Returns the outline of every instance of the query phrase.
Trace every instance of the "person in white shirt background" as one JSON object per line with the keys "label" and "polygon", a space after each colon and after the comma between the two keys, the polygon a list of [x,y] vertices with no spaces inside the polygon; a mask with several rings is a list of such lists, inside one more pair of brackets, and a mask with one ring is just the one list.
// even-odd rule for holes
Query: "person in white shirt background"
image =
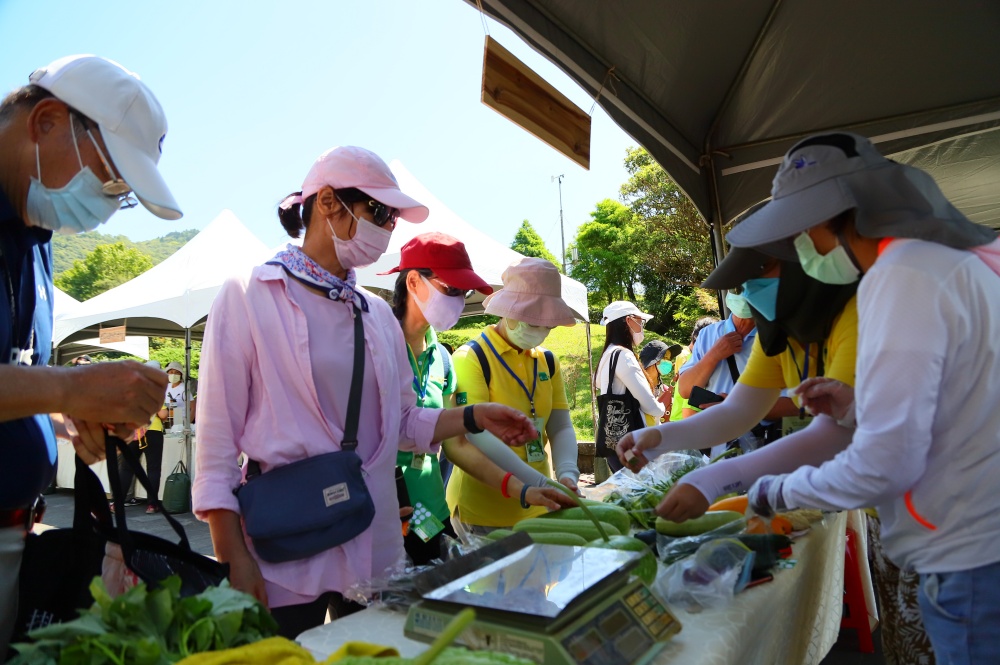
{"label": "person in white shirt background", "polygon": [[805,138],[787,153],[772,186],[773,201],[733,229],[726,237],[734,247],[750,247],[780,241],[811,277],[834,285],[861,280],[858,291],[859,330],[855,390],[831,381],[805,381],[798,391],[814,411],[854,429],[851,444],[832,460],[787,474],[763,476],[749,489],[750,505],[760,514],[800,507],[839,510],[876,505],[882,524],[881,540],[886,553],[902,568],[920,574],[920,609],[939,664],[1000,663],[1000,595],[1000,498],[995,488],[1000,469],[1000,360],[1000,245],[994,231],[971,222],[946,199],[929,173],[885,159],[866,138],[851,133],[832,133]]}

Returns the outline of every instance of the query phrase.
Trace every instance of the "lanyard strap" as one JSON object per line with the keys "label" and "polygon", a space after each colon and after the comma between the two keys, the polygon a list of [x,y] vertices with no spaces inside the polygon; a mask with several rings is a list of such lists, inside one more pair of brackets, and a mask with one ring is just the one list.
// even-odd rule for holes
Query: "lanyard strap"
{"label": "lanyard strap", "polygon": [[536,414],[533,398],[537,384],[538,373],[537,368],[538,360],[534,358],[532,389],[529,392],[526,386],[519,376],[510,368],[497,351],[486,335],[482,332],[481,336],[487,345],[500,363],[506,370],[517,382],[528,398],[530,406],[532,419]]}
{"label": "lanyard strap", "polygon": [[[21,364],[25,350],[32,351],[34,342],[34,325],[33,320],[28,322],[30,327],[26,342],[26,348],[21,346],[21,336],[20,332],[17,305],[17,295],[14,289],[12,276],[6,257],[0,247],[0,262],[2,262],[10,309],[10,344],[11,350],[8,362],[12,364]],[[1,364],[4,359],[0,359]]]}
{"label": "lanyard strap", "polygon": [[419,360],[408,345],[408,352],[413,358],[413,363],[415,370],[412,386],[417,396],[417,406],[423,407],[427,392],[429,381],[431,367],[433,364],[433,356],[434,346],[428,346],[427,353],[428,355],[427,360],[422,368]]}

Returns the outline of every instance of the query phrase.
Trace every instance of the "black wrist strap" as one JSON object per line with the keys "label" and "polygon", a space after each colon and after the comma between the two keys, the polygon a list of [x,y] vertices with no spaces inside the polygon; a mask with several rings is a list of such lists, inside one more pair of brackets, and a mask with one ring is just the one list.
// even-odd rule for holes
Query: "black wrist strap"
{"label": "black wrist strap", "polygon": [[524,483],[522,489],[520,496],[520,504],[523,509],[527,509],[531,507],[526,500],[526,494],[530,486],[526,483]]}
{"label": "black wrist strap", "polygon": [[464,426],[469,433],[475,434],[482,433],[484,429],[476,425],[474,414],[474,405],[469,405],[464,408],[463,417]]}

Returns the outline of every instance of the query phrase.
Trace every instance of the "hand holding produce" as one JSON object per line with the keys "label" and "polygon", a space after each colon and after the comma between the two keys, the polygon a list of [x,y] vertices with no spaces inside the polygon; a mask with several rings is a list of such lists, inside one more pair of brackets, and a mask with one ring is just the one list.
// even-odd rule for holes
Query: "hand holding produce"
{"label": "hand holding produce", "polygon": [[795,393],[798,397],[801,406],[812,415],[826,414],[832,417],[840,424],[846,427],[854,427],[854,413],[855,407],[853,387],[839,381],[823,377],[805,379],[795,389]]}
{"label": "hand holding produce", "polygon": [[656,514],[665,519],[680,522],[703,515],[709,509],[709,501],[699,490],[692,485],[679,483],[670,490],[656,508]]}
{"label": "hand holding produce", "polygon": [[[643,455],[644,451],[652,449],[659,445],[662,439],[657,427],[648,427],[628,433],[617,442],[616,452],[622,464],[633,471],[638,471],[650,461]],[[630,455],[626,456],[630,451]]]}

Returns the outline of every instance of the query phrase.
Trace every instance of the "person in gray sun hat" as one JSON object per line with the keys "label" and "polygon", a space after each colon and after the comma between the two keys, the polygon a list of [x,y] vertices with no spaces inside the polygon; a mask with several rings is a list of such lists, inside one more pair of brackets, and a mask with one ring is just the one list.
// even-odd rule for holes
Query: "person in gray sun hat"
{"label": "person in gray sun hat", "polygon": [[837,510],[876,505],[882,522],[882,545],[899,567],[920,573],[920,610],[939,662],[964,663],[1000,662],[1000,595],[983,591],[1000,586],[1000,499],[994,485],[1000,471],[1000,387],[1000,246],[993,231],[972,222],[946,199],[931,175],[885,158],[861,135],[839,132],[813,136],[798,143],[787,153],[774,180],[771,203],[733,229],[726,238],[735,246],[752,247],[779,241],[794,249],[805,273],[825,283],[844,284],[860,280],[858,291],[859,330],[856,387],[821,378],[804,381],[798,391],[805,405],[814,412],[854,426],[853,440],[844,452],[822,465],[760,478],[749,491],[751,505],[758,514],[803,507]]}

